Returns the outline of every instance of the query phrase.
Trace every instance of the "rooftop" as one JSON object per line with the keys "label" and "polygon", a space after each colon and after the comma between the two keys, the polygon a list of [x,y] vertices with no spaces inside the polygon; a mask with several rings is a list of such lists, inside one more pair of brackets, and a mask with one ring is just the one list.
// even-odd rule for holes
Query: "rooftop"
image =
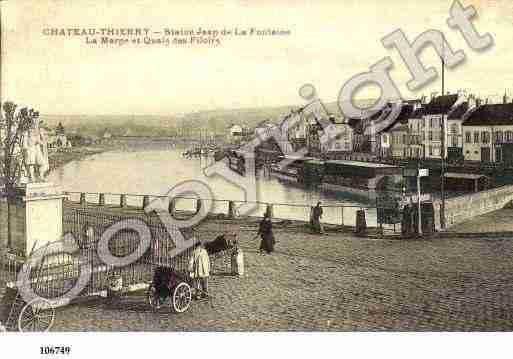
{"label": "rooftop", "polygon": [[504,104],[488,104],[480,106],[471,113],[468,117],[463,123],[464,126],[470,126],[513,125],[513,103],[508,103]]}
{"label": "rooftop", "polygon": [[424,114],[426,115],[441,114],[445,114],[449,112],[452,107],[458,99],[457,93],[452,95],[448,95],[438,96],[432,99],[429,103],[424,106]]}
{"label": "rooftop", "polygon": [[390,132],[397,132],[408,131],[408,125],[406,124],[402,124],[397,122],[397,123],[393,124],[395,125],[390,129]]}
{"label": "rooftop", "polygon": [[462,119],[469,109],[469,105],[468,102],[464,102],[459,105],[452,111],[449,114],[447,118],[449,119],[447,120],[458,119]]}

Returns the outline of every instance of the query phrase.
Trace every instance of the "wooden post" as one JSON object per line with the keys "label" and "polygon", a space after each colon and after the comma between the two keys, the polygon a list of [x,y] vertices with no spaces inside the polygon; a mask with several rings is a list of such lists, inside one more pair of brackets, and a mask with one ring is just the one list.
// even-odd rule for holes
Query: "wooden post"
{"label": "wooden post", "polygon": [[86,195],[85,193],[81,193],[80,196],[80,203],[81,205],[85,205],[86,203]]}
{"label": "wooden post", "polygon": [[269,218],[273,218],[274,216],[273,205],[271,204],[267,204],[266,211],[267,214]]}
{"label": "wooden post", "polygon": [[121,208],[125,208],[127,205],[127,199],[125,194],[121,194],[123,195],[120,195],[120,206]]}
{"label": "wooden post", "polygon": [[100,206],[104,206],[105,204],[105,195],[104,193],[100,193],[99,196],[99,204]]}
{"label": "wooden post", "polygon": [[143,211],[146,207],[148,207],[150,203],[150,197],[147,195],[146,194],[143,198],[142,207]]}
{"label": "wooden post", "polygon": [[233,201],[229,201],[228,206],[228,218],[232,219],[235,218],[235,205]]}
{"label": "wooden post", "polygon": [[174,214],[175,210],[175,203],[174,199],[170,199],[168,207],[168,212],[172,215]]}

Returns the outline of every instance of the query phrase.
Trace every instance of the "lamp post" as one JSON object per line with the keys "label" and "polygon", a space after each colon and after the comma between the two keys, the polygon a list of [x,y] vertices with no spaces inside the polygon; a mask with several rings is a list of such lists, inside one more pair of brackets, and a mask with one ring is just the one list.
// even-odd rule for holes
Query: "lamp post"
{"label": "lamp post", "polygon": [[[442,229],[446,229],[445,216],[445,115],[442,111],[441,126],[442,126],[441,131],[441,168],[441,195],[440,220],[440,225]],[[445,93],[445,36],[443,36],[443,43],[442,41],[443,49],[443,56],[441,57],[442,67],[441,85],[442,89],[442,97]]]}
{"label": "lamp post", "polygon": [[446,115],[442,114],[441,123],[442,128],[441,129],[441,137],[442,135],[441,142],[441,196],[440,221],[441,229],[445,229],[446,225],[445,220],[445,116]]}

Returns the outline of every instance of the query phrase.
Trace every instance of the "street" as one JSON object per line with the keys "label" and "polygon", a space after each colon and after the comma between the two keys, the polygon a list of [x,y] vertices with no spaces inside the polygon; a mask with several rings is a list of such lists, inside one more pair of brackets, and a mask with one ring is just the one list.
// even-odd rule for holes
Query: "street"
{"label": "street", "polygon": [[[227,222],[222,224],[224,231],[239,231],[241,244],[245,254],[245,277],[237,278],[228,274],[228,267],[219,263],[209,281],[213,301],[194,301],[186,313],[175,315],[167,307],[154,314],[147,304],[143,292],[132,294],[121,299],[120,303],[112,304],[102,301],[92,301],[58,309],[53,331],[305,331],[314,330],[329,331],[372,330],[407,331],[492,331],[512,329],[513,289],[512,240],[448,239],[412,240],[356,238],[349,234],[331,233],[323,236],[277,228],[274,233],[278,241],[275,252],[270,256],[258,254],[258,240],[253,240],[256,232],[243,225]],[[221,225],[209,222],[201,230],[215,232]]]}

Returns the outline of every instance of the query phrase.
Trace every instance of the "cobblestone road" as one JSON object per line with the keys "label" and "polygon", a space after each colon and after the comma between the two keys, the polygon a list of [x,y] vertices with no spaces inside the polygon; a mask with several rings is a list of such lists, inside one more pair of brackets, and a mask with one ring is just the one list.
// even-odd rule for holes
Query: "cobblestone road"
{"label": "cobblestone road", "polygon": [[[212,302],[194,302],[189,312],[177,315],[164,308],[156,314],[147,307],[142,294],[125,297],[117,304],[91,302],[58,309],[54,331],[158,331],[323,330],[466,331],[511,330],[513,302],[513,240],[439,239],[411,241],[354,238],[350,235],[332,234],[320,236],[303,233],[290,233],[281,228],[276,231],[277,243],[276,252],[269,256],[262,256],[257,253],[258,241],[254,239],[253,225],[223,224],[225,230],[240,231],[241,242],[245,251],[246,277],[239,279],[220,272],[211,277],[211,290],[215,297]],[[214,235],[222,225],[210,223],[201,229]]]}

